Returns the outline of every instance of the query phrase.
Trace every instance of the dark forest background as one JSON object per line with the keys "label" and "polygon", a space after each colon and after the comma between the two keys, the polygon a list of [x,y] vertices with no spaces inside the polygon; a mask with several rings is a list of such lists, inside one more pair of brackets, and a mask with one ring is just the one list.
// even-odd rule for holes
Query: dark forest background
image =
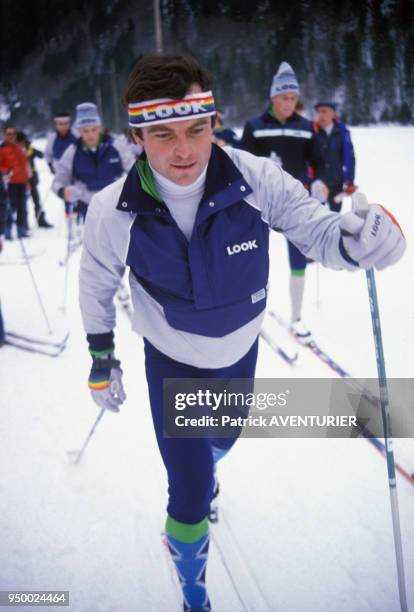
{"label": "dark forest background", "polygon": [[[281,60],[292,63],[301,84],[301,97],[309,115],[317,98],[330,98],[338,101],[341,117],[352,124],[386,121],[414,123],[414,0],[373,0],[363,3],[355,1],[260,0],[256,2],[228,0],[160,0],[165,51],[189,51],[211,70],[215,78],[215,96],[218,105],[226,111],[228,124],[242,124],[246,118],[259,112],[266,107],[271,79]],[[125,111],[119,102],[122,88],[135,61],[144,54],[155,51],[153,3],[128,0],[87,0],[25,2],[18,0],[3,0],[0,11],[2,26],[0,68],[1,119],[9,118],[20,127],[40,132],[49,126],[52,113],[62,110],[72,111],[77,103],[88,100],[97,102],[107,125],[118,131],[125,126]]]}

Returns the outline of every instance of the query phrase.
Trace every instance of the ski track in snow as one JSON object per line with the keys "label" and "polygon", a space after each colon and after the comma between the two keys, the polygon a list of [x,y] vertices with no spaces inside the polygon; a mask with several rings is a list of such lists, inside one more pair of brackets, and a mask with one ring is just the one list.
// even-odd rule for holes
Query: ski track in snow
{"label": "ski track in snow", "polygon": [[[144,371],[142,341],[131,330],[126,314],[119,310],[116,334],[117,356],[121,359],[128,398],[120,414],[105,414],[79,467],[71,465],[66,451],[80,448],[98,412],[86,389],[90,362],[78,307],[77,280],[80,252],[75,252],[70,260],[67,315],[61,313],[64,273],[58,262],[66,253],[64,218],[61,202],[51,193],[46,202],[47,217],[55,224],[55,230],[39,230],[25,245],[33,253],[46,247],[46,252],[30,261],[56,335],[69,326],[71,333],[66,351],[57,358],[25,353],[7,345],[0,350],[0,471],[0,590],[70,590],[70,609],[79,612],[172,612],[181,610],[160,537],[165,520],[166,480],[151,424]],[[242,439],[220,465],[221,505],[244,554],[245,563],[269,606],[265,612],[395,612],[399,607],[386,463],[366,440]],[[370,199],[388,207],[399,219],[408,240],[407,254],[397,266],[376,275],[388,377],[413,378],[414,308],[412,273],[414,262],[414,216],[411,175],[414,159],[414,127],[352,128],[357,160],[357,183]],[[303,317],[322,347],[355,377],[377,377],[365,274],[333,271],[319,268],[320,304],[316,305],[317,267],[308,266]],[[0,271],[1,298],[6,328],[33,336],[47,336],[26,265],[1,266]],[[301,348],[298,362],[292,369],[261,341],[257,377],[335,377],[310,351]],[[409,606],[414,611],[414,487],[398,477],[398,489]],[[286,317],[289,313],[287,248],[282,236],[271,234],[271,306]],[[242,609],[212,542],[207,578],[214,612],[238,612]],[[413,440],[395,441],[397,459],[400,452],[414,468]],[[52,181],[45,162],[40,162],[40,191],[44,198]],[[20,259],[19,244],[6,242],[3,257]],[[271,332],[274,324],[267,316],[265,326]]]}

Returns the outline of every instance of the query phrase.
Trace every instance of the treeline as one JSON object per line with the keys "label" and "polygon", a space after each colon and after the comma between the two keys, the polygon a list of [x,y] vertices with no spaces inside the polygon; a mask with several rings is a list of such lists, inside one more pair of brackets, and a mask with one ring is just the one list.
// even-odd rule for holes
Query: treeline
{"label": "treeline", "polygon": [[[199,58],[214,74],[216,100],[226,110],[229,123],[241,124],[247,117],[260,111],[266,105],[272,76],[282,59],[290,62],[296,71],[301,84],[303,102],[308,113],[317,99],[330,97],[338,102],[342,117],[351,124],[390,121],[406,124],[414,122],[414,0],[373,0],[363,3],[356,1],[263,0],[241,3],[235,0],[160,0],[165,51],[186,51]],[[125,124],[125,111],[119,102],[122,87],[133,64],[142,54],[155,51],[153,3],[128,0],[99,1],[95,0],[50,1],[42,0],[28,4],[19,0],[4,0],[1,6],[2,34],[0,64],[1,104],[0,112],[3,120],[11,113],[11,119],[23,127],[29,126],[38,131],[45,129],[53,112],[72,109],[78,103],[86,100],[97,101],[107,125],[120,130]]]}

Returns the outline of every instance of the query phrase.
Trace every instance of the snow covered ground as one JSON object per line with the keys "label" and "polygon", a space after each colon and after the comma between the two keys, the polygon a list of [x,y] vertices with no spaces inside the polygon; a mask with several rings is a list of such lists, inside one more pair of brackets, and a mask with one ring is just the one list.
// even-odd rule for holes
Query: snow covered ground
{"label": "snow covered ground", "polygon": [[[151,425],[143,362],[142,341],[132,333],[125,312],[119,311],[116,337],[117,353],[123,364],[128,399],[119,415],[105,414],[80,466],[72,466],[66,451],[80,447],[98,412],[86,389],[90,363],[77,303],[78,251],[70,260],[67,314],[61,312],[65,271],[58,263],[65,253],[65,227],[60,200],[48,192],[51,178],[45,164],[39,165],[48,218],[55,224],[55,230],[39,230],[27,244],[28,252],[45,252],[31,262],[56,335],[67,326],[71,333],[67,349],[59,358],[35,355],[7,346],[0,349],[0,590],[70,590],[70,609],[79,612],[172,612],[180,609],[160,534],[165,521],[166,481]],[[393,612],[399,609],[391,518],[385,460],[366,440],[242,439],[220,466],[222,514],[234,543],[227,551],[245,598],[243,603],[239,600],[213,541],[207,576],[214,611],[309,612]],[[377,275],[387,372],[390,377],[413,378],[414,312],[414,216],[411,175],[414,161],[414,128],[381,127],[352,129],[357,159],[357,183],[371,201],[382,202],[396,214],[408,239],[407,254],[398,265]],[[304,317],[322,346],[354,377],[377,376],[365,277],[363,273],[334,272],[312,265],[308,267]],[[0,287],[6,328],[35,336],[47,334],[26,265],[3,265],[19,257],[19,244],[7,243],[0,259]],[[298,362],[292,369],[261,343],[257,373],[259,377],[329,377],[335,375],[307,349],[301,349]],[[399,478],[398,487],[409,605],[414,611],[414,486]],[[289,312],[287,252],[283,237],[272,234],[271,306],[286,316]],[[413,441],[403,441],[404,458],[414,468]],[[261,594],[247,589],[248,578],[255,582]],[[273,324],[270,318],[265,321],[269,331]]]}

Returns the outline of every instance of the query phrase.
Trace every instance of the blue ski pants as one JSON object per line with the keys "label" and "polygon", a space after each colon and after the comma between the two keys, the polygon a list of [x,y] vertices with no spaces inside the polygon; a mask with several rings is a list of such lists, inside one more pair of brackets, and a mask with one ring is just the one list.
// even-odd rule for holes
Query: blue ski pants
{"label": "blue ski pants", "polygon": [[239,378],[254,379],[258,349],[258,338],[249,350],[238,362],[227,367],[216,369],[202,369],[175,361],[156,349],[148,340],[144,339],[145,363],[151,410],[157,441],[168,476],[168,487],[169,498],[167,508],[168,515],[180,523],[195,524],[203,520],[209,513],[214,484],[214,466],[212,446],[229,449],[238,438],[181,438],[163,437],[163,378]]}

